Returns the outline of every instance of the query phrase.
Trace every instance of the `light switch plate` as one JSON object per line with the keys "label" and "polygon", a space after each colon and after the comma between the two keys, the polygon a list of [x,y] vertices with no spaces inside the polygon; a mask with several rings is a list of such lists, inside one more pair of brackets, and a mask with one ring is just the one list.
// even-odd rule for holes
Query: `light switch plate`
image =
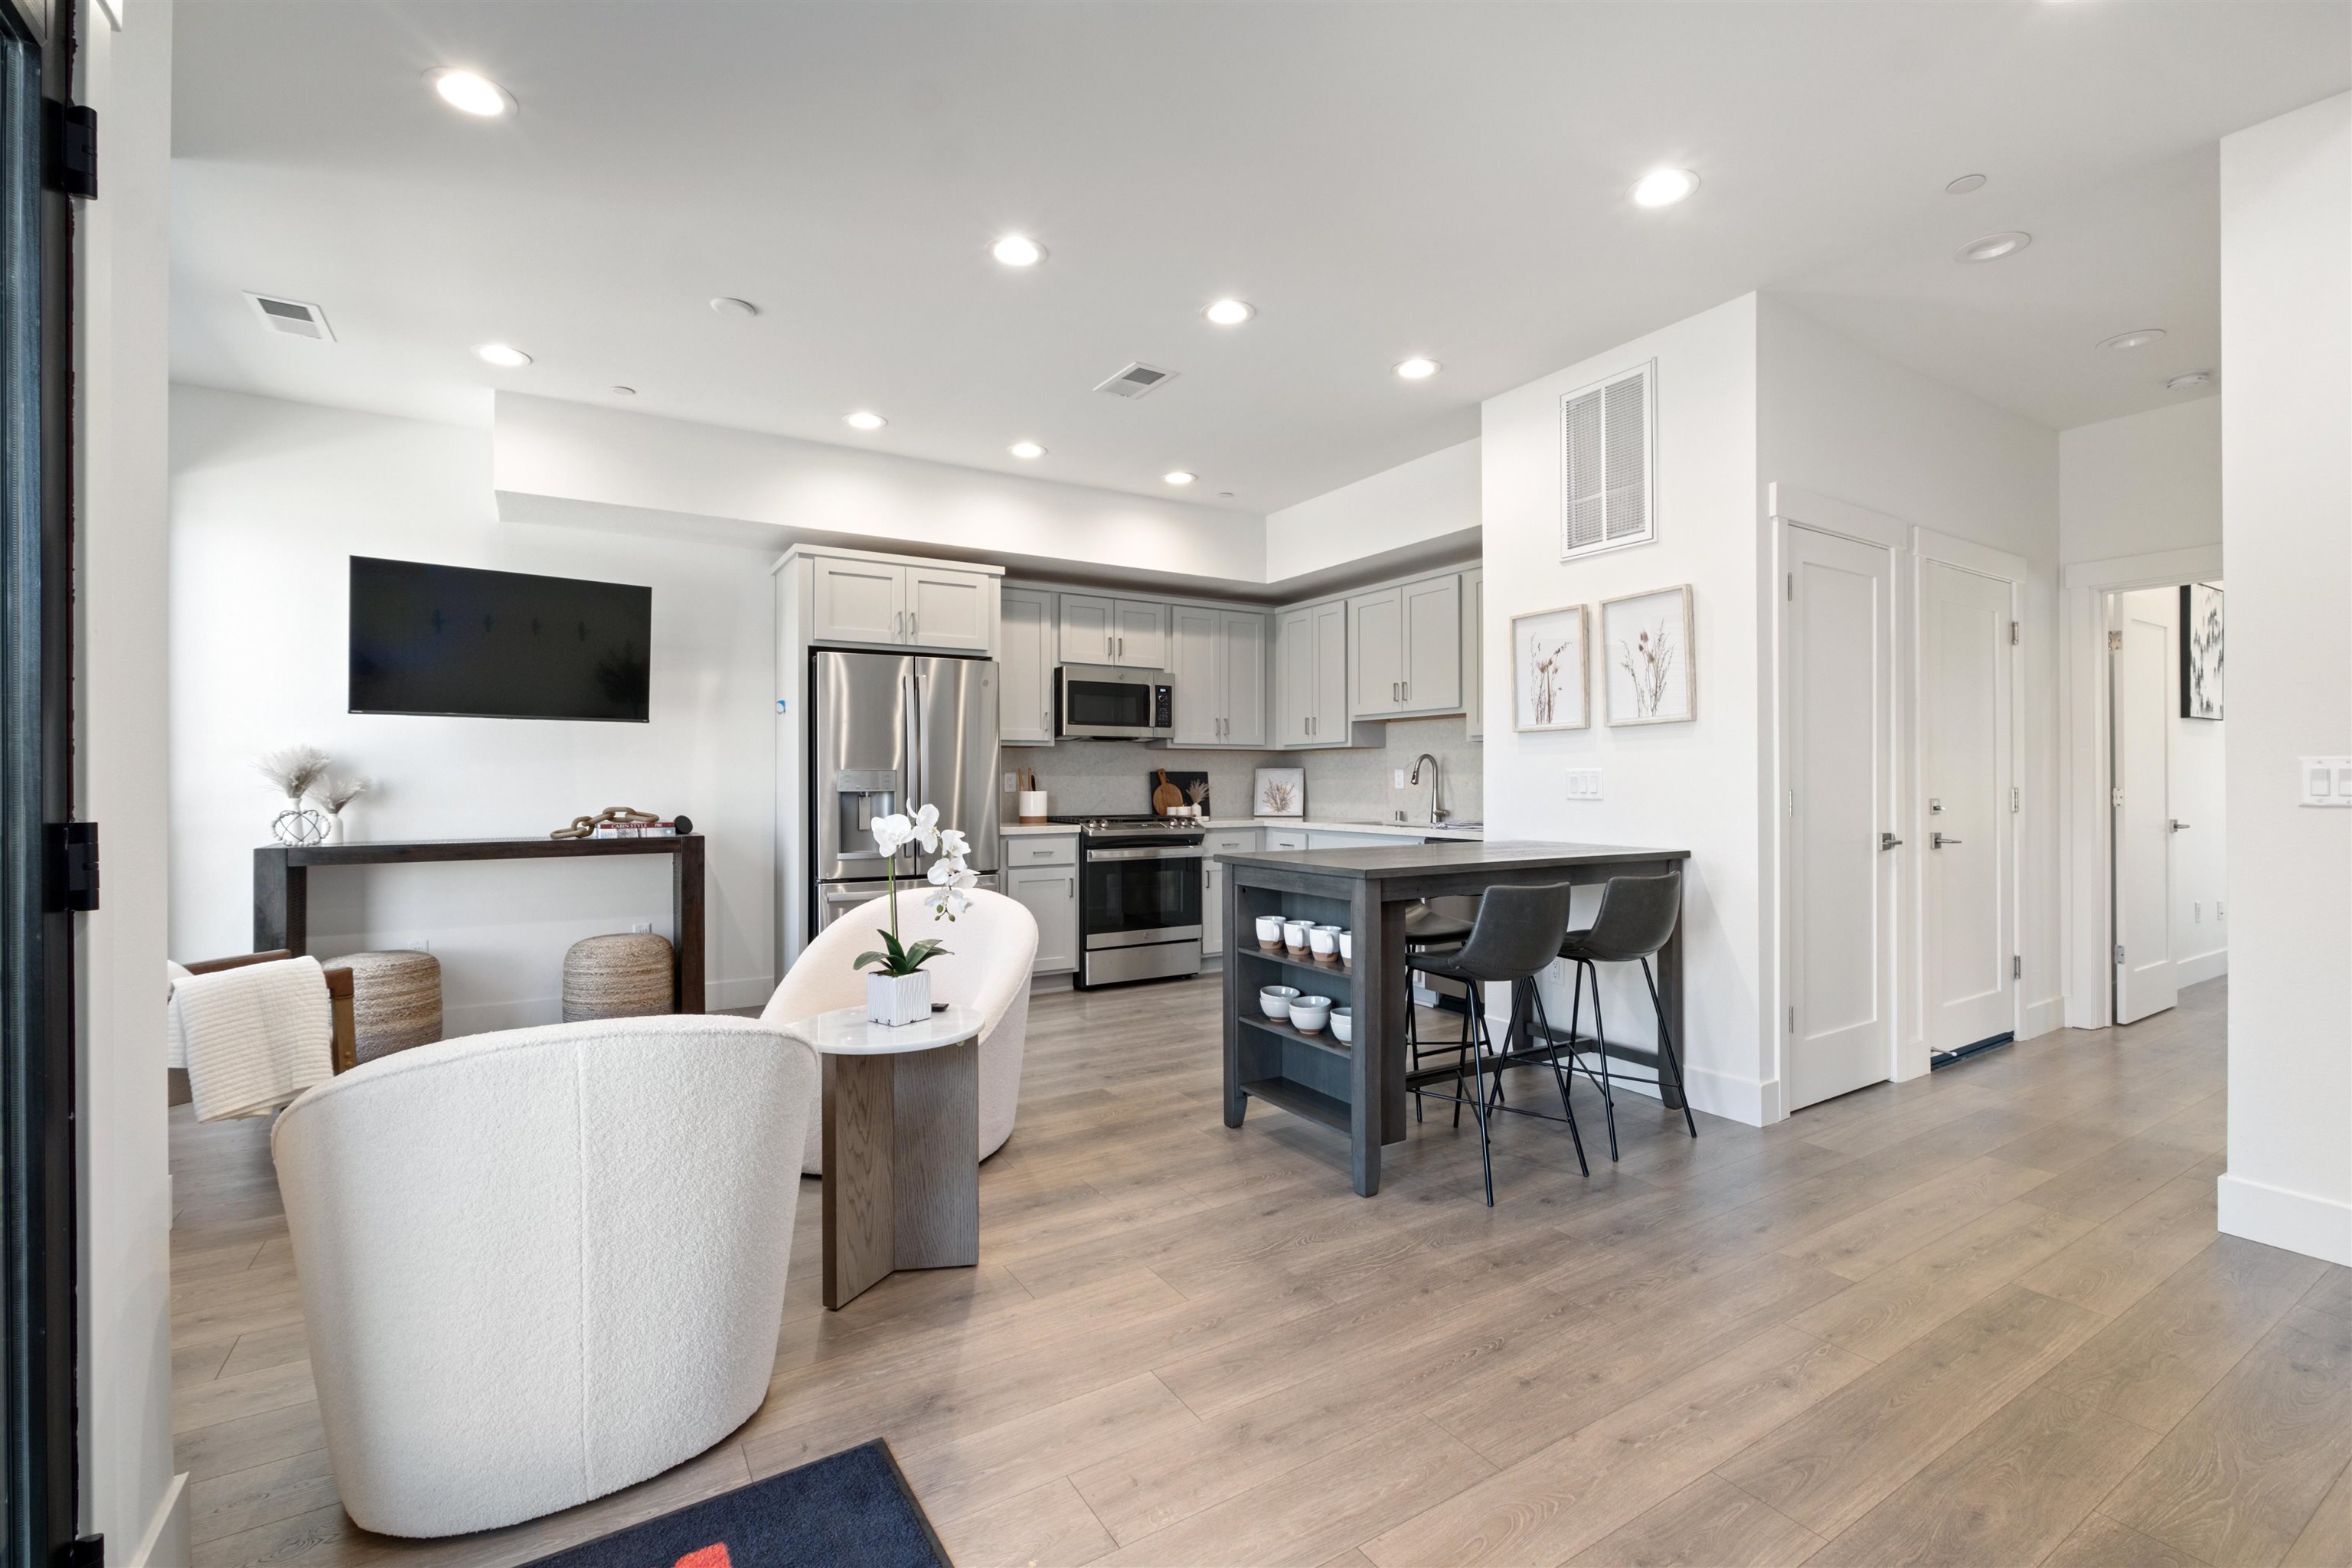
{"label": "light switch plate", "polygon": [[2299,759],[2299,804],[2306,806],[2352,808],[2352,757],[2305,756]]}
{"label": "light switch plate", "polygon": [[1572,769],[1568,771],[1568,797],[1572,800],[1598,801],[1602,798],[1601,769]]}

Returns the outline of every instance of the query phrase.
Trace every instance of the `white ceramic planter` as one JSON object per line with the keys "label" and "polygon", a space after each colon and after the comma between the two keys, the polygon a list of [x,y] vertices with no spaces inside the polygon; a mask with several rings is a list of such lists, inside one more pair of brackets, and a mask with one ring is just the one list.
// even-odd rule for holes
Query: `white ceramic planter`
{"label": "white ceramic planter", "polygon": [[887,1026],[900,1026],[929,1018],[931,1008],[930,973],[920,971],[901,977],[872,973],[866,977],[868,1020]]}

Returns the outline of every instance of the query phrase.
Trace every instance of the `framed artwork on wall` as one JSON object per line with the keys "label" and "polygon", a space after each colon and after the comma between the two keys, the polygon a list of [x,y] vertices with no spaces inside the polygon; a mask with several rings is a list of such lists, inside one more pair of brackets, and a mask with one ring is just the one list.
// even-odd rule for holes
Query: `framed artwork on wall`
{"label": "framed artwork on wall", "polygon": [[2180,587],[2179,643],[2181,717],[2214,721],[2223,719],[2224,594],[2221,586],[2190,583]]}
{"label": "framed artwork on wall", "polygon": [[1265,817],[1304,817],[1304,770],[1299,768],[1257,768],[1255,773],[1252,816]]}
{"label": "framed artwork on wall", "polygon": [[1688,721],[1696,718],[1696,673],[1693,597],[1689,584],[1604,601],[1600,607],[1606,723],[1612,727]]}
{"label": "framed artwork on wall", "polygon": [[1514,616],[1511,620],[1511,648],[1515,730],[1523,732],[1584,729],[1590,726],[1590,636],[1587,606],[1578,605]]}

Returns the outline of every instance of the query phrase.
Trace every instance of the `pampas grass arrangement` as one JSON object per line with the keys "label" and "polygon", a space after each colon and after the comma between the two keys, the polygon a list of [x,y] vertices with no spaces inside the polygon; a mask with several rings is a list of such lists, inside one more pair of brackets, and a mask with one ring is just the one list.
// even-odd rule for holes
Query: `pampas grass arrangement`
{"label": "pampas grass arrangement", "polygon": [[267,753],[256,761],[256,768],[290,799],[298,801],[310,793],[325,774],[331,762],[325,752],[313,746],[299,745],[284,748]]}
{"label": "pampas grass arrangement", "polygon": [[324,776],[310,792],[311,796],[331,815],[340,815],[344,808],[357,799],[370,793],[373,787],[372,781],[364,777],[331,773]]}

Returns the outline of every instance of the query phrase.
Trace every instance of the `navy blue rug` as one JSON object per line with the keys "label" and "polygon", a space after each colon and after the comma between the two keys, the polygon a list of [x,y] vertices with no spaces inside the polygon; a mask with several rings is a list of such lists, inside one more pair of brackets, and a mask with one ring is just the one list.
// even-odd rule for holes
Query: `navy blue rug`
{"label": "navy blue rug", "polygon": [[539,1560],[529,1568],[951,1568],[951,1563],[884,1441],[878,1439]]}

